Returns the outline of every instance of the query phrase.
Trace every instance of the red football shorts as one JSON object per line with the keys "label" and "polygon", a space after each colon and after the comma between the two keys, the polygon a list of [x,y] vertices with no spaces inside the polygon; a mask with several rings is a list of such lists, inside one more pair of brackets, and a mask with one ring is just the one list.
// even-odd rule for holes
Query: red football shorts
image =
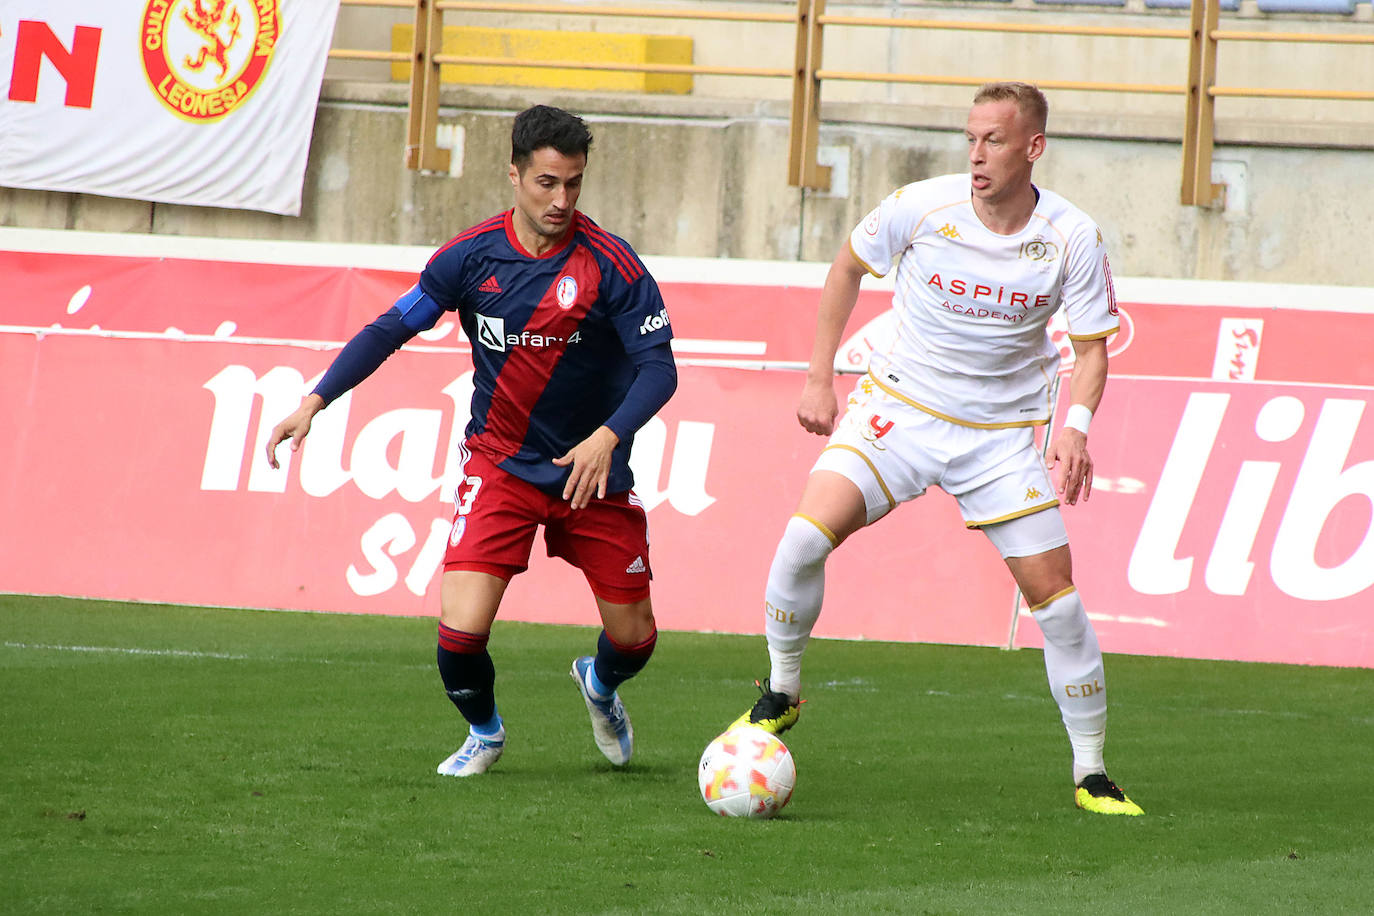
{"label": "red football shorts", "polygon": [[455,497],[455,516],[444,561],[444,569],[486,572],[507,580],[527,568],[536,531],[543,524],[548,556],[560,557],[581,570],[596,597],[615,604],[627,604],[649,597],[650,571],[646,513],[632,490],[593,500],[584,508],[574,511],[567,502],[501,469],[483,454],[467,451]]}

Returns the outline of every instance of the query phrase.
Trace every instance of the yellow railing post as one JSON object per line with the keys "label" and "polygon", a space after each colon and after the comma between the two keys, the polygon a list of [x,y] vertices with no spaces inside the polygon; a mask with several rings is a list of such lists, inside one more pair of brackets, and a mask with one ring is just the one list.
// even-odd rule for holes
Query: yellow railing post
{"label": "yellow railing post", "polygon": [[438,8],[437,0],[416,0],[405,164],[410,169],[445,172],[450,168],[450,151],[438,148],[436,143],[440,84],[440,65],[435,59],[442,43],[442,13]]}
{"label": "yellow railing post", "polygon": [[817,74],[822,58],[822,28],[820,20],[824,13],[825,0],[798,0],[797,9],[796,62],[793,84],[792,110],[790,124],[789,185],[826,190],[830,187],[830,166],[820,166],[817,161],[820,114],[820,82]]}
{"label": "yellow railing post", "polygon": [[1212,92],[1215,83],[1217,60],[1217,44],[1216,33],[1219,20],[1220,0],[1192,0],[1187,103],[1183,150],[1183,176],[1180,200],[1183,205],[1216,206],[1224,201],[1225,185],[1212,183],[1211,177],[1215,126],[1215,98]]}

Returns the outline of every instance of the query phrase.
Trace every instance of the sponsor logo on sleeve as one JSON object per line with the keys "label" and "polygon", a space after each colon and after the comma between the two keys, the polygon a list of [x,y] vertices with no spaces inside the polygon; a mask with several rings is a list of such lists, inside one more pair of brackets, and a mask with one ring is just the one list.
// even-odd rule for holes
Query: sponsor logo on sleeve
{"label": "sponsor logo on sleeve", "polygon": [[657,313],[646,318],[639,328],[639,334],[642,336],[661,329],[670,325],[666,306]]}

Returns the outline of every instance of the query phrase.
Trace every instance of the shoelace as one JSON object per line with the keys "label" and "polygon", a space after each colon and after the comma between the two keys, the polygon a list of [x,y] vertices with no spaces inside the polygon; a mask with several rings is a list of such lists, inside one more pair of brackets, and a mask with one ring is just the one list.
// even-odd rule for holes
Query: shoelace
{"label": "shoelace", "polygon": [[[783,694],[771,691],[768,679],[761,681],[755,679],[755,685],[762,693],[751,711],[750,718],[754,720],[777,718],[785,713],[792,704],[789,698]],[[799,700],[797,706],[801,705],[806,700]]]}

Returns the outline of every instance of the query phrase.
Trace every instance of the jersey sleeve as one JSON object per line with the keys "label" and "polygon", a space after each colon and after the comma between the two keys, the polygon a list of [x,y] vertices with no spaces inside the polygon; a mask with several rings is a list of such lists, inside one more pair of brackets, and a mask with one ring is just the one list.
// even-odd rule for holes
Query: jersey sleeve
{"label": "jersey sleeve", "polygon": [[1119,317],[1107,252],[1098,227],[1086,220],[1070,237],[1061,294],[1071,339],[1088,340],[1107,337],[1119,329]]}
{"label": "jersey sleeve", "polygon": [[631,354],[667,343],[673,336],[668,312],[656,281],[636,258],[639,274],[630,279],[619,270],[608,271],[607,278],[609,306],[608,314],[626,352]]}
{"label": "jersey sleeve", "polygon": [[850,249],[855,258],[873,275],[879,277],[885,276],[910,244],[914,230],[909,208],[902,205],[903,188],[895,191],[887,197],[864,218],[852,231],[849,238]]}
{"label": "jersey sleeve", "polygon": [[463,303],[463,279],[469,246],[460,242],[444,248],[433,255],[419,276],[418,288],[445,311],[457,311]]}

